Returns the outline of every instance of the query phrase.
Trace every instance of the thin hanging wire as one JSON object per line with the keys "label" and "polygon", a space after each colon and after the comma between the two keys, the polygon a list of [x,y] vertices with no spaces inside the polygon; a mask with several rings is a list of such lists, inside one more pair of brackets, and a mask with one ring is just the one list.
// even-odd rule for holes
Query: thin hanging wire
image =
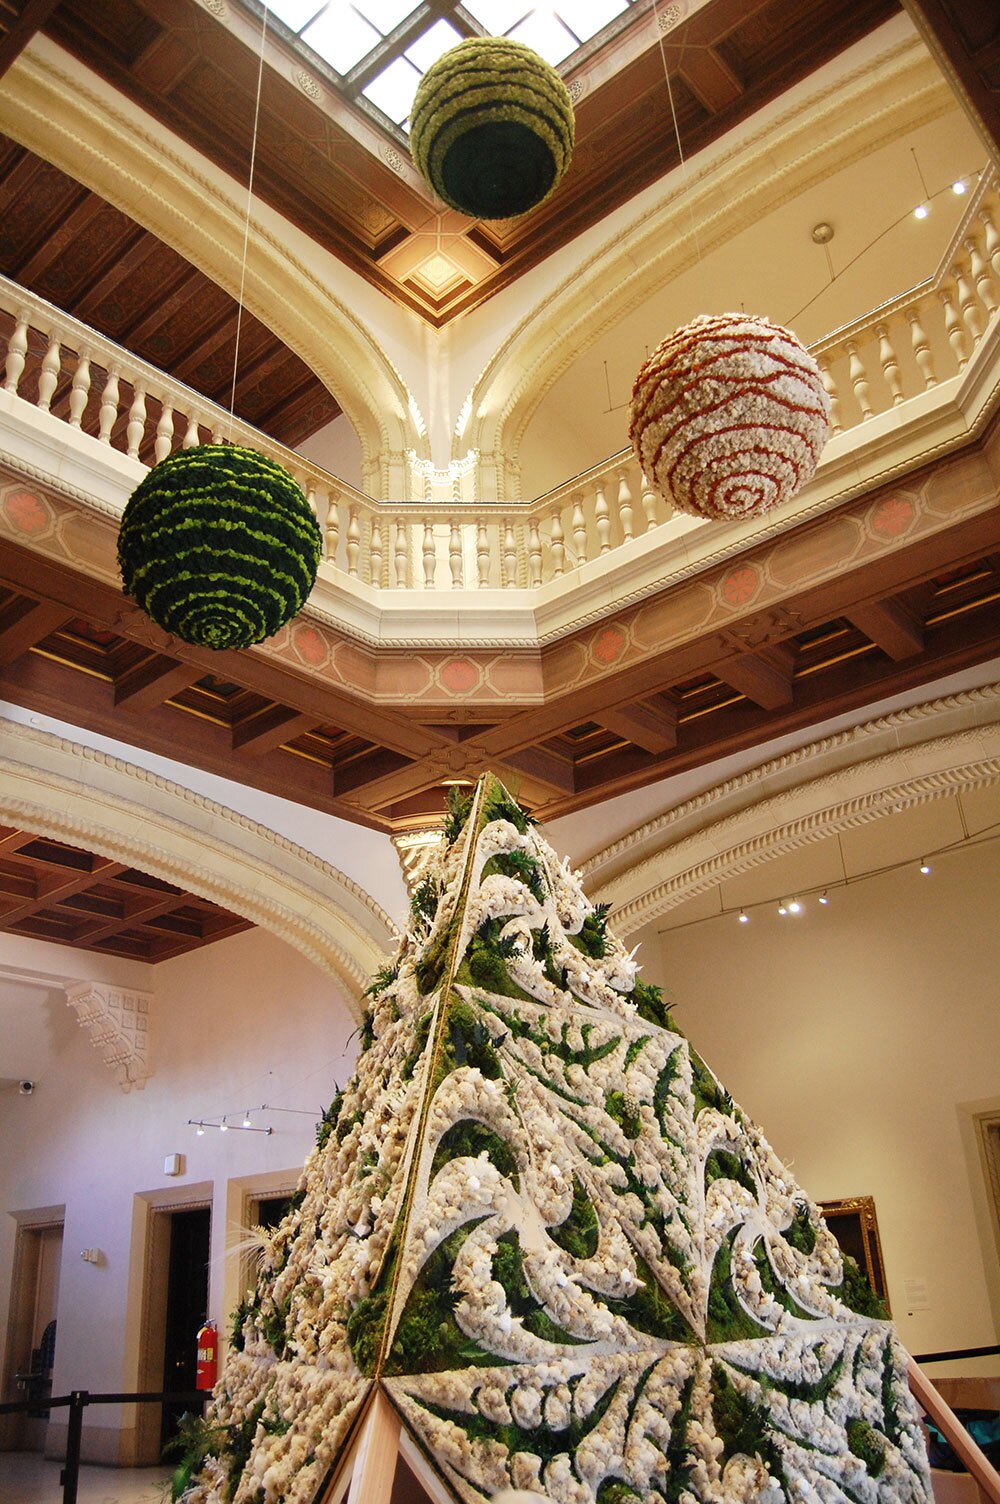
{"label": "thin hanging wire", "polygon": [[[688,167],[683,148],[679,124],[666,55],[665,34],[661,25],[657,0],[653,2],[653,13],[658,35],[658,42],[665,79],[681,169],[685,188],[689,187]],[[689,193],[688,196],[688,210],[699,261],[702,255],[697,224]]]}
{"label": "thin hanging wire", "polygon": [[232,443],[232,433],[235,416],[235,401],[244,299],[248,252],[249,236],[258,133],[268,15],[268,7],[265,2],[263,8],[256,93],[247,193],[236,331],[230,403],[230,423],[229,438]]}

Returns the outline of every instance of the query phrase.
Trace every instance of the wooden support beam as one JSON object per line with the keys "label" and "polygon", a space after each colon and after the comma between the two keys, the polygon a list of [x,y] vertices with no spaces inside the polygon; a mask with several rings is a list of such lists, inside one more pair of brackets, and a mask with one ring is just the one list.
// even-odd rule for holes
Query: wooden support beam
{"label": "wooden support beam", "polygon": [[924,646],[924,632],[917,620],[900,603],[890,600],[881,600],[852,607],[844,612],[847,619],[874,642],[895,662],[922,653]]}
{"label": "wooden support beam", "polygon": [[74,614],[59,604],[43,601],[35,604],[0,634],[0,666],[5,666],[14,662],[32,647],[73,618]]}
{"label": "wooden support beam", "polygon": [[674,705],[654,706],[644,702],[635,702],[596,712],[593,719],[615,735],[650,753],[661,754],[672,749],[677,743],[677,709]]}
{"label": "wooden support beam", "polygon": [[508,754],[502,759],[495,759],[495,771],[502,777],[504,768],[510,768],[523,779],[563,794],[573,793],[575,789],[574,769],[570,760],[539,746],[530,746]]}
{"label": "wooden support beam", "polygon": [[143,661],[114,682],[114,707],[132,713],[143,712],[163,703],[173,695],[204,677],[204,669],[163,655]]}
{"label": "wooden support beam", "polygon": [[393,1407],[380,1388],[376,1387],[363,1420],[346,1504],[390,1504],[399,1446],[400,1421]]}
{"label": "wooden support beam", "polygon": [[45,24],[57,7],[59,0],[29,0],[24,10],[5,35],[0,40],[0,79],[6,73],[35,35]]}
{"label": "wooden support beam", "polygon": [[235,726],[232,733],[232,750],[239,756],[258,756],[271,751],[300,735],[323,724],[316,716],[292,711],[283,706],[275,706]]}
{"label": "wooden support beam", "polygon": [[792,661],[790,653],[772,648],[760,653],[742,653],[726,660],[714,670],[719,678],[760,707],[771,710],[790,705],[793,699],[792,678]]}

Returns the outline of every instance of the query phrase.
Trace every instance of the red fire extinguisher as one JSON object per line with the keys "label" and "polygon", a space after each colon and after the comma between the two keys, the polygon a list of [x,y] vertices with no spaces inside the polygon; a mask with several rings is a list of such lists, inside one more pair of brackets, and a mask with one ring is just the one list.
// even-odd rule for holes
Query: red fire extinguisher
{"label": "red fire extinguisher", "polygon": [[213,1390],[217,1380],[218,1356],[218,1334],[215,1322],[207,1319],[197,1334],[197,1355],[196,1388],[200,1390]]}

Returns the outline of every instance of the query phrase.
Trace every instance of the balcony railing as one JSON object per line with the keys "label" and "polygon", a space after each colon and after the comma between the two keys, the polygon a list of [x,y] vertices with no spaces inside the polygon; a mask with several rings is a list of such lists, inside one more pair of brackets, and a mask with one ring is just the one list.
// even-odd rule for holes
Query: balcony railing
{"label": "balcony railing", "polygon": [[[670,509],[651,489],[629,449],[622,451],[533,501],[513,504],[375,500],[267,437],[16,284],[0,278],[0,347],[5,390],[138,464],[152,465],[176,449],[223,438],[258,449],[284,465],[301,484],[323,532],[325,558],[320,577],[348,596],[361,592],[371,613],[371,592],[509,591],[552,586],[557,596],[564,577],[591,563],[599,574],[648,552],[655,533],[657,556],[702,525],[687,517],[670,518]],[[826,454],[865,442],[878,429],[887,443],[909,406],[922,402],[929,412],[970,369],[995,325],[1000,296],[1000,237],[996,225],[999,203],[995,177],[982,177],[934,277],[812,346],[831,402],[833,436]]]}

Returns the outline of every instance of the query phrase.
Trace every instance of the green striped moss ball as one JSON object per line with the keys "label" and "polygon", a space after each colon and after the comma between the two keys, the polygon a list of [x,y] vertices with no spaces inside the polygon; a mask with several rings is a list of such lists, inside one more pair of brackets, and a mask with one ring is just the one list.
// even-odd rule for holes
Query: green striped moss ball
{"label": "green striped moss ball", "polygon": [[440,197],[453,208],[480,219],[503,219],[522,214],[548,197],[570,164],[574,139],[574,115],[568,91],[554,69],[526,45],[505,38],[487,37],[466,39],[443,55],[422,77],[410,117],[410,149],[418,170]]}
{"label": "green striped moss ball", "polygon": [[172,454],[152,469],[131,495],[120,524],[118,554],[124,589],[161,628],[187,642],[215,649],[242,648],[268,638],[300,611],[315,581],[321,550],[321,533],[301,489],[282,467],[253,450],[227,445],[204,445]]}

